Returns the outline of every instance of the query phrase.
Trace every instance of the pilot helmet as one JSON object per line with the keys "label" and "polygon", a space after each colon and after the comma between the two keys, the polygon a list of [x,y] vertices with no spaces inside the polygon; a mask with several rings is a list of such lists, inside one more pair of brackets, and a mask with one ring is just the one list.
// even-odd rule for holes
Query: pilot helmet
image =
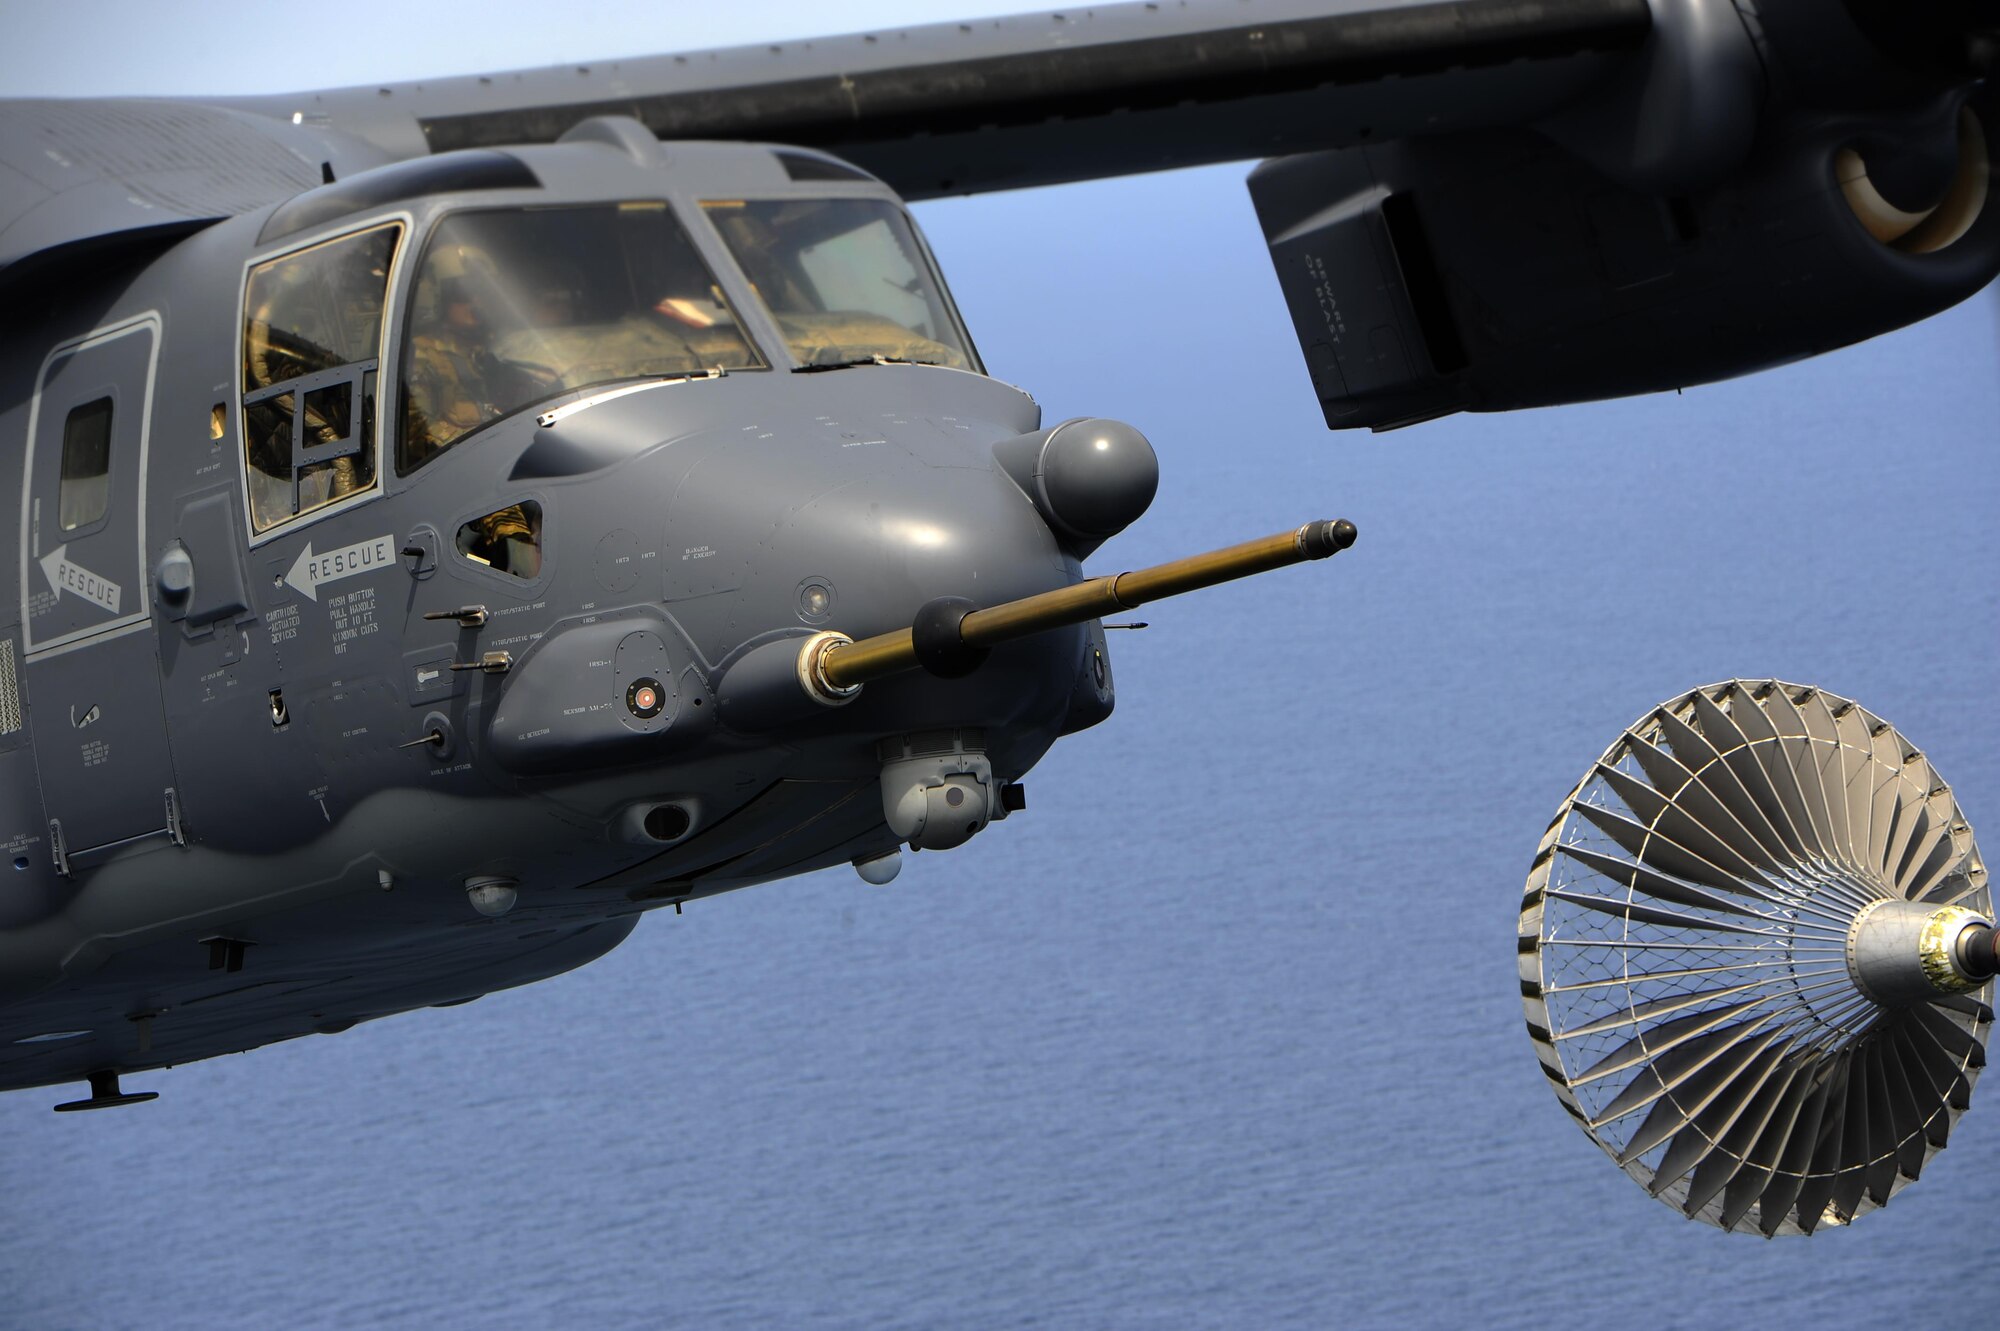
{"label": "pilot helmet", "polygon": [[483,248],[472,244],[449,243],[436,247],[427,258],[418,293],[419,306],[440,315],[452,304],[469,303],[478,309],[490,310],[495,297],[502,288],[498,267]]}

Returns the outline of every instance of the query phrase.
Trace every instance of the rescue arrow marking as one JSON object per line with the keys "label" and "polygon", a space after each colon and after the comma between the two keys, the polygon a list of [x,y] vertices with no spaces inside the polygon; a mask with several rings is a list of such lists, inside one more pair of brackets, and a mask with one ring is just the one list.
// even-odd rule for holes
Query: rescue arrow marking
{"label": "rescue arrow marking", "polygon": [[378,571],[394,561],[393,537],[385,535],[316,556],[309,540],[283,580],[316,602],[318,586],[363,572]]}
{"label": "rescue arrow marking", "polygon": [[121,586],[66,560],[66,542],[42,557],[39,562],[58,599],[65,590],[113,614],[118,614],[123,592]]}

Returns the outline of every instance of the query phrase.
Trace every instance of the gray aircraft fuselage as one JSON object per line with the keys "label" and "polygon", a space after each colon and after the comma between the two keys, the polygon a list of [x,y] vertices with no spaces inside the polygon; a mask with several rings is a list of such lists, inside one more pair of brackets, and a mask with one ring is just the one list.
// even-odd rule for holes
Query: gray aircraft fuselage
{"label": "gray aircraft fuselage", "polygon": [[[260,244],[269,208],[230,219],[62,293],[56,324],[11,323],[0,338],[0,466],[19,479],[23,503],[0,516],[0,629],[7,671],[0,698],[0,1089],[189,1061],[543,978],[596,958],[622,940],[645,909],[896,850],[880,791],[883,740],[930,736],[985,754],[996,783],[1018,779],[1060,735],[1103,719],[1113,704],[1101,630],[1071,627],[1004,647],[964,679],[914,673],[873,685],[845,707],[769,707],[756,689],[731,690],[729,671],[756,647],[836,627],[856,636],[909,624],[919,606],[947,594],[993,603],[1077,582],[1080,565],[993,454],[995,444],[1042,428],[1030,396],[974,371],[884,362],[803,374],[699,206],[707,198],[895,197],[870,179],[794,180],[769,149],[734,145],[623,146],[609,138],[519,151],[541,186],[404,197]],[[406,478],[383,456],[371,488],[252,536],[242,435],[246,273],[268,257],[395,219],[404,227],[389,276],[381,394],[400,359],[414,269],[438,220],[456,211],[663,200],[686,228],[771,368],[561,391],[485,426]],[[66,531],[56,518],[68,414],[110,397],[109,485],[101,517]],[[528,501],[541,507],[540,568],[527,578],[464,556],[453,535],[485,513]],[[505,914],[485,916],[467,898],[480,883],[516,896]],[[658,686],[655,715],[639,715],[635,680]],[[387,407],[368,449],[389,448]]]}
{"label": "gray aircraft fuselage", "polygon": [[1057,738],[1107,717],[1113,690],[1098,614],[1343,548],[1354,528],[1332,521],[1118,578],[1082,579],[1081,560],[1145,509],[1158,478],[1150,444],[1115,421],[1044,423],[1032,398],[986,376],[899,201],[1260,157],[1248,188],[1311,384],[1329,428],[1394,429],[1453,413],[1539,407],[1704,384],[1847,346],[1962,301],[2000,274],[1994,21],[1985,7],[1943,0],[1186,0],[470,77],[207,101],[0,99],[0,460],[22,495],[0,521],[0,933],[0,1089],[91,1078],[91,1107],[124,1102],[115,1077],[555,975],[615,946],[642,910],[845,861],[886,882],[899,845],[946,850],[1022,804],[1017,781]]}

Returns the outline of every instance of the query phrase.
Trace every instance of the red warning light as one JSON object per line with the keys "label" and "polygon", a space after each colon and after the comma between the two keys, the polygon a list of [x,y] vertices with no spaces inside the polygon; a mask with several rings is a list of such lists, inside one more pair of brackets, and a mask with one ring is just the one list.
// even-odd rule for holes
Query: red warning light
{"label": "red warning light", "polygon": [[628,688],[626,698],[628,710],[639,719],[652,719],[663,711],[665,700],[662,686],[659,681],[651,678],[643,678],[633,682]]}

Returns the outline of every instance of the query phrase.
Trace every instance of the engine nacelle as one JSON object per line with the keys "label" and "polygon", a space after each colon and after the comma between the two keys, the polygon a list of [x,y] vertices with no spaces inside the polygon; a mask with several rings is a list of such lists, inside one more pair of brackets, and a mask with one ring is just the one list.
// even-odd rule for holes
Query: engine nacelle
{"label": "engine nacelle", "polygon": [[1751,146],[1714,179],[1663,189],[1658,171],[1623,170],[1577,124],[1414,139],[1267,161],[1252,174],[1249,185],[1328,427],[1390,428],[1458,411],[1498,411],[1661,391],[1729,378],[1838,348],[1927,317],[1975,293],[2000,272],[2000,204],[1989,201],[1989,142],[2000,146],[2000,119],[1959,73],[1956,86],[1896,84],[1897,97],[1833,109],[1798,81],[1765,91]]}

